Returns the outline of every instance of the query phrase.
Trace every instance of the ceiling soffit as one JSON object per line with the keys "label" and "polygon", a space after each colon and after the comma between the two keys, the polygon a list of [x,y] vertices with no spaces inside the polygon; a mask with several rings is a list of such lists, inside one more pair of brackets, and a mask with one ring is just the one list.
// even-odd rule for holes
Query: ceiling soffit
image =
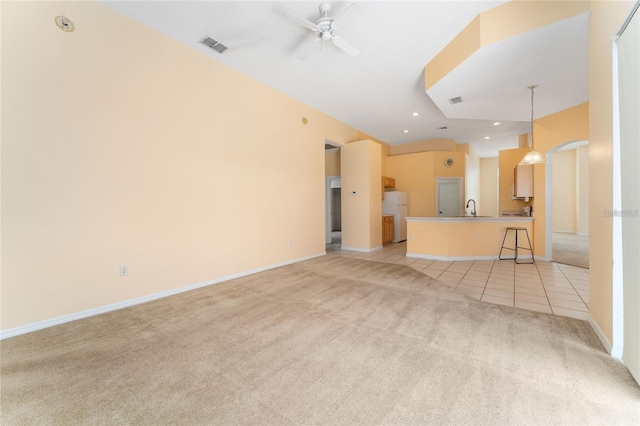
{"label": "ceiling soffit", "polygon": [[[560,1],[554,2],[512,1],[481,13],[424,67],[424,79],[425,91],[447,118],[464,119],[530,121],[529,85],[537,84],[536,105],[540,105],[536,117],[547,115],[587,101],[587,70],[588,52],[582,41],[587,35],[590,3],[586,1]],[[449,98],[462,97],[462,103],[451,104]],[[578,50],[572,46],[584,46]],[[505,74],[505,68],[512,71]],[[545,46],[544,51],[537,46]]]}

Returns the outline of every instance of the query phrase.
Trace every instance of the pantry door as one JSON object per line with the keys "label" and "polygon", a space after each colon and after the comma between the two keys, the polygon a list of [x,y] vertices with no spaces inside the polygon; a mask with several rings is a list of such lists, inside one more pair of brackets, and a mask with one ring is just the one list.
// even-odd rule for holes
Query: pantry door
{"label": "pantry door", "polygon": [[442,217],[453,217],[463,215],[462,182],[462,178],[458,177],[454,178],[446,178],[438,177],[436,180],[436,208],[437,216]]}

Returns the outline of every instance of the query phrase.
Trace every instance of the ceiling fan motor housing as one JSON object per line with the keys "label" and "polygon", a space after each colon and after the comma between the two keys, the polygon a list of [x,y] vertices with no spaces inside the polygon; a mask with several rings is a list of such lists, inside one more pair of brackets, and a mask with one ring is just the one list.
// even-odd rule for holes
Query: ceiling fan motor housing
{"label": "ceiling fan motor housing", "polygon": [[331,39],[333,32],[334,28],[332,25],[333,19],[326,17],[321,17],[316,23],[318,30],[318,37],[321,37],[324,41]]}

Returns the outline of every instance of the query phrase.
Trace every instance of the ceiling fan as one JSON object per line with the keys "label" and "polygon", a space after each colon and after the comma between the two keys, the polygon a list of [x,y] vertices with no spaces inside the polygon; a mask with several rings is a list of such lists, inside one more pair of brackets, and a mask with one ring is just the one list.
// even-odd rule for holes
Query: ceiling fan
{"label": "ceiling fan", "polygon": [[362,7],[355,3],[351,4],[341,15],[334,19],[328,16],[331,9],[331,4],[327,2],[322,2],[319,7],[322,16],[314,23],[292,12],[288,12],[285,16],[288,20],[311,30],[316,34],[316,38],[308,40],[299,50],[298,59],[304,59],[315,50],[318,45],[322,48],[322,42],[331,40],[333,44],[352,57],[357,57],[361,54],[359,49],[336,34],[337,30],[362,14]]}

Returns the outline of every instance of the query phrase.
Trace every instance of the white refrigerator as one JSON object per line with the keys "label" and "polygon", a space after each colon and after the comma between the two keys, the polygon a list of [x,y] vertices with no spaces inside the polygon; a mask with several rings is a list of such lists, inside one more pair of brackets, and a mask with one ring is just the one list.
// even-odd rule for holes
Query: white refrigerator
{"label": "white refrigerator", "polygon": [[400,191],[389,191],[384,193],[384,198],[382,202],[382,213],[386,215],[394,215],[394,237],[393,242],[399,242],[407,240],[407,224],[406,220],[407,214],[407,193]]}

